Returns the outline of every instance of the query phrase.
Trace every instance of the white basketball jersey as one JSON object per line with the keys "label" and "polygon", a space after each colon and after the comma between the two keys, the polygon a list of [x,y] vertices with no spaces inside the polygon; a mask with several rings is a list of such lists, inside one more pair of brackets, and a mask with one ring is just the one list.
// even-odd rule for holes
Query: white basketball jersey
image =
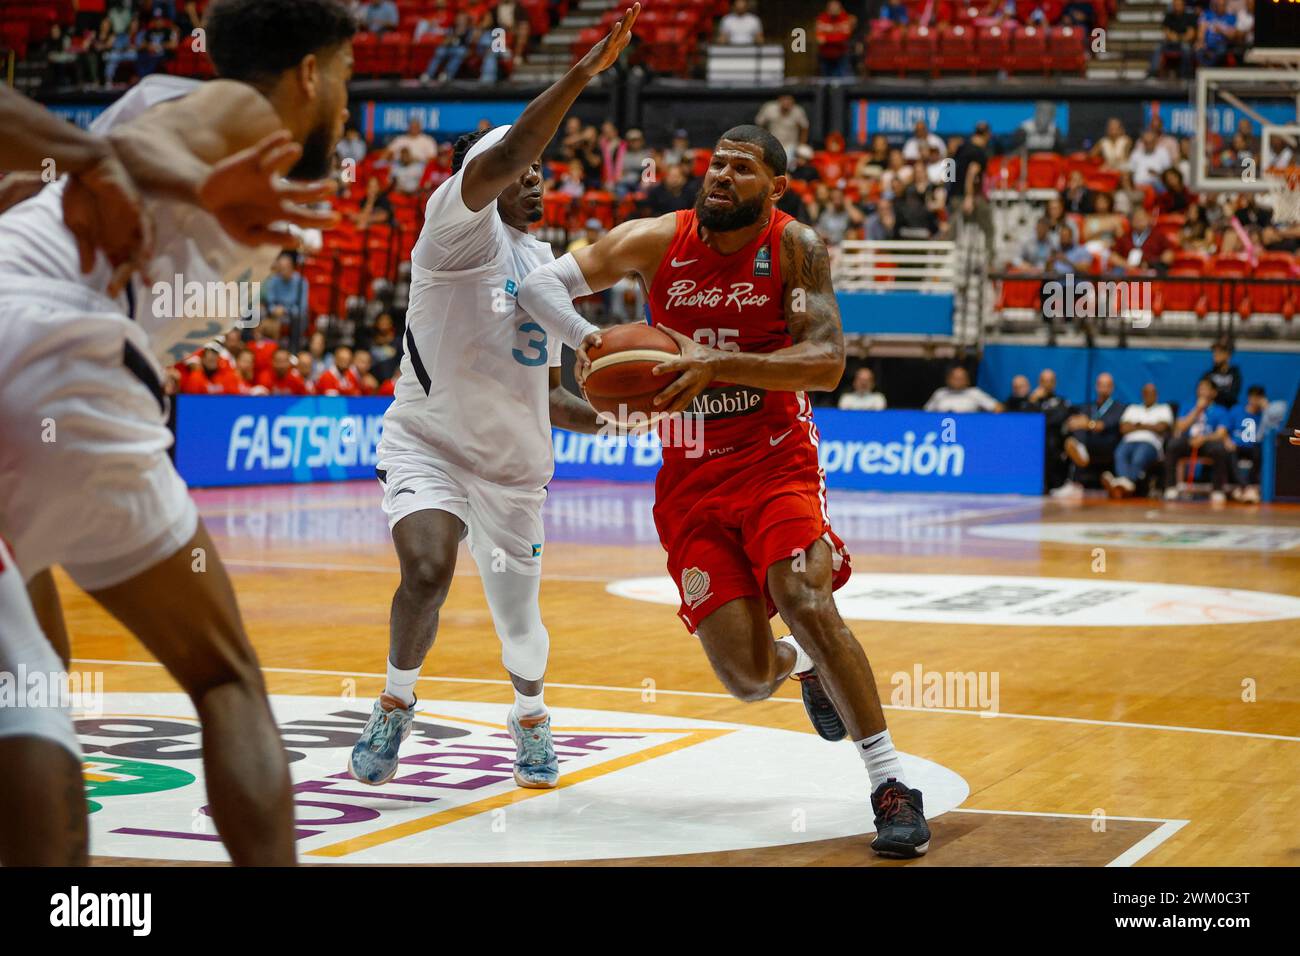
{"label": "white basketball jersey", "polygon": [[385,416],[379,456],[381,462],[398,456],[430,453],[487,481],[511,487],[541,489],[554,473],[549,411],[549,367],[560,365],[561,347],[517,303],[518,288],[530,272],[554,260],[550,246],[503,223],[495,200],[476,213],[461,198],[462,171],[435,190],[426,207],[423,228],[412,255],[412,278],[402,370],[393,402]]}
{"label": "white basketball jersey", "polygon": [[[189,203],[146,196],[145,205],[155,227],[155,248],[147,273],[155,285],[147,286],[136,276],[118,301],[124,313],[135,319],[148,334],[154,355],[164,364],[177,363],[234,325],[235,310],[228,305],[214,313],[206,307],[240,288],[251,301],[252,283],[268,277],[279,249],[273,246],[250,248],[233,241],[211,214]],[[91,273],[81,274],[76,241],[63,222],[62,201],[66,178],[61,179],[0,216],[0,275],[36,276],[70,282],[104,293],[111,277],[111,268],[101,253]],[[153,106],[185,96],[199,87],[200,81],[162,75],[148,76],[115,102],[91,125],[91,132],[101,135],[134,119]]]}

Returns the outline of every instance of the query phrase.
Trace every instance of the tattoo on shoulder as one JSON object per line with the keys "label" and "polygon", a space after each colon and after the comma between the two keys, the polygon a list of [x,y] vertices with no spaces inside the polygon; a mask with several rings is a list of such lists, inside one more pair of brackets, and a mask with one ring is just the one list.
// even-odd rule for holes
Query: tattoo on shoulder
{"label": "tattoo on shoulder", "polygon": [[782,255],[786,303],[787,323],[795,340],[814,339],[838,339],[841,334],[840,318],[830,274],[829,254],[823,241],[814,230],[802,224],[792,223],[782,233]]}

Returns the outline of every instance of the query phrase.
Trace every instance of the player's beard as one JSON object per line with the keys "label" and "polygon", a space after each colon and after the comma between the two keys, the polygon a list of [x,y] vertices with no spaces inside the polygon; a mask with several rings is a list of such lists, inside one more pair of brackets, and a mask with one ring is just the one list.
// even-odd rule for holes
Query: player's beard
{"label": "player's beard", "polygon": [[302,154],[299,160],[287,174],[287,178],[299,180],[315,180],[324,178],[330,174],[330,160],[334,144],[330,124],[322,123],[311,130],[302,145]]}
{"label": "player's beard", "polygon": [[728,232],[746,228],[757,223],[762,216],[764,209],[764,198],[760,196],[746,202],[741,202],[737,199],[730,210],[711,209],[705,204],[708,192],[703,185],[697,195],[694,208],[699,222],[703,227],[716,232]]}

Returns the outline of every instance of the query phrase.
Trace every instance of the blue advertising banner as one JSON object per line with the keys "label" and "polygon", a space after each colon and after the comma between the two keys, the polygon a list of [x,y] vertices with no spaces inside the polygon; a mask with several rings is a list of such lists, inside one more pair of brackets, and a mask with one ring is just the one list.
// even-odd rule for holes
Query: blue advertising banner
{"label": "blue advertising banner", "polygon": [[[1143,103],[1143,112],[1148,118],[1159,114],[1165,132],[1174,136],[1193,136],[1197,133],[1196,107],[1181,101],[1169,102],[1149,101]],[[1229,137],[1235,132],[1241,120],[1246,119],[1257,135],[1261,128],[1259,123],[1248,113],[1230,105],[1212,105],[1207,107],[1206,126],[1211,133]],[[1290,125],[1296,122],[1295,104],[1253,100],[1245,103],[1251,110],[1272,125]]]}
{"label": "blue advertising banner", "polygon": [[364,103],[361,128],[364,136],[371,140],[406,131],[412,118],[418,118],[426,132],[440,138],[474,131],[484,118],[493,126],[511,124],[516,121],[528,104],[524,100],[485,101],[368,101]]}
{"label": "blue advertising banner", "polygon": [[176,466],[188,485],[200,487],[341,480],[374,477],[377,445],[382,432],[382,417],[390,398],[191,396],[178,396]]}
{"label": "blue advertising banner", "polygon": [[[1039,494],[1045,442],[1043,416],[1036,414],[943,414],[912,411],[861,412],[820,409],[814,412],[820,435],[819,452],[829,487],[884,491]],[[185,396],[177,397],[177,470],[194,487],[346,480],[373,477],[387,398]],[[554,429],[555,478],[652,482],[662,461],[658,436],[621,437],[578,434]]]}
{"label": "blue advertising banner", "polygon": [[901,289],[897,290],[867,290],[836,293],[844,332],[852,334],[888,334],[951,337],[954,296],[951,292],[923,292]]}
{"label": "blue advertising banner", "polygon": [[[889,100],[859,99],[852,102],[850,110],[852,121],[851,140],[862,144],[879,132],[896,139],[910,137],[917,120],[924,120],[931,131],[943,136],[956,134],[968,136],[979,121],[988,122],[994,136],[1005,136],[1013,133],[1027,120],[1034,118],[1035,101],[965,101],[939,102],[924,100]],[[1055,123],[1063,137],[1068,134],[1069,108],[1063,101],[1055,104]]]}
{"label": "blue advertising banner", "polygon": [[[909,411],[861,412],[819,408],[814,415],[820,435],[819,452],[828,487],[883,491],[1040,494],[1045,441],[1044,418],[1038,414],[974,414],[954,415]],[[662,458],[656,436],[625,438],[576,434],[553,430],[557,478],[652,481]]]}
{"label": "blue advertising banner", "polygon": [[89,129],[90,125],[107,109],[107,104],[56,104],[47,106],[48,110],[83,129]]}

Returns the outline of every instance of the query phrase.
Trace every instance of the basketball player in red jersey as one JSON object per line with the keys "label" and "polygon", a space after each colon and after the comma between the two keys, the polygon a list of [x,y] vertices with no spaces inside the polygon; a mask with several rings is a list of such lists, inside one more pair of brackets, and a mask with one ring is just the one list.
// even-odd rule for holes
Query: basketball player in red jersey
{"label": "basketball player in red jersey", "polygon": [[[586,374],[586,350],[599,345],[599,334],[583,330],[569,300],[608,288],[631,270],[638,273],[648,291],[652,322],[676,339],[682,355],[657,367],[657,374],[681,373],[655,400],[660,410],[686,415],[661,426],[665,457],[656,482],[655,522],[682,599],[679,616],[700,640],[719,679],[738,700],[767,699],[788,676],[799,678],[806,708],[819,735],[834,741],[850,734],[869,771],[877,837],[871,846],[881,855],[910,858],[926,852],[930,836],[919,791],[909,788],[886,725],[872,672],[863,650],[839,615],[831,593],[849,578],[849,555],[830,525],[807,390],[834,390],[844,368],[842,329],[824,244],[814,231],[773,207],[787,187],[785,151],[777,140],[758,126],[737,126],[719,139],[693,209],[622,224],[598,241],[535,272],[525,281],[519,301],[534,318],[579,349],[579,380]],[[794,633],[774,641],[768,619],[778,612]],[[698,424],[702,442],[683,447],[671,437]]]}

